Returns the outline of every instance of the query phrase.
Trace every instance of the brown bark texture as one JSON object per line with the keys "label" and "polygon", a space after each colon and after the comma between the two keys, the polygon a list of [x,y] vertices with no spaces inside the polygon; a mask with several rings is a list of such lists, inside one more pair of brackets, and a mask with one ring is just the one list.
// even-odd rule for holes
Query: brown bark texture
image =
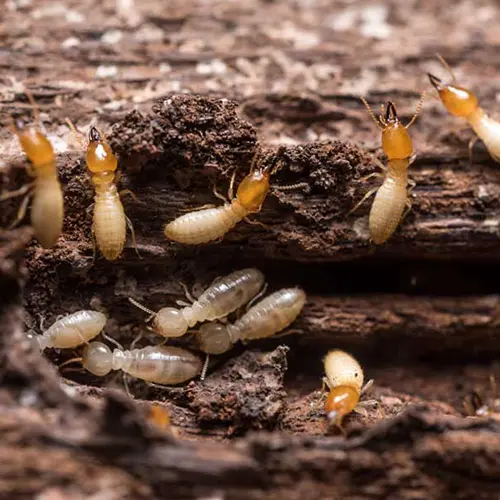
{"label": "brown bark texture", "polygon": [[[64,234],[52,250],[41,250],[26,222],[14,230],[0,230],[0,498],[78,499],[88,498],[257,499],[418,498],[497,499],[500,494],[500,403],[497,392],[500,310],[500,169],[479,141],[469,158],[471,131],[430,96],[410,132],[417,156],[409,171],[415,183],[411,211],[386,245],[371,244],[367,226],[370,200],[352,214],[351,209],[376,182],[362,180],[378,170],[373,157],[386,162],[380,150],[380,135],[358,98],[364,94],[373,106],[394,100],[401,120],[410,121],[421,91],[429,88],[426,72],[447,76],[434,55],[439,51],[455,70],[459,82],[475,90],[484,109],[495,117],[500,79],[498,27],[500,9],[494,0],[444,2],[298,1],[75,1],[9,0],[0,13],[0,190],[14,190],[29,181],[25,158],[9,127],[12,116],[32,117],[32,108],[22,89],[28,86],[38,103],[40,127],[54,143],[65,200]],[[141,333],[143,346],[159,340],[144,327],[145,315],[126,300],[131,296],[154,310],[184,298],[183,282],[196,295],[218,276],[252,265],[264,271],[270,291],[299,284],[308,294],[307,305],[286,335],[236,347],[211,361],[207,379],[163,389],[128,379],[129,398],[121,376],[95,377],[74,366],[56,367],[82,351],[49,350],[41,356],[26,337],[27,330],[39,333],[62,314],[93,307],[109,314],[106,333],[127,347]],[[129,237],[123,256],[113,263],[93,254],[91,236],[93,190],[83,159],[82,145],[65,124],[68,117],[82,133],[97,124],[120,159],[120,189],[132,190],[137,198],[124,197],[125,211],[135,226],[140,260]],[[258,224],[242,222],[221,241],[192,248],[169,242],[162,233],[164,224],[185,212],[206,204],[221,204],[213,189],[225,194],[234,172],[237,184],[247,172],[259,146],[267,163],[280,165],[262,211],[250,218]],[[322,357],[336,346],[353,352],[375,384],[366,398],[375,401],[365,413],[347,416],[343,434],[328,426],[322,407]],[[489,409],[488,416],[466,418],[464,406],[474,392]],[[4,229],[15,218],[21,199],[11,199],[1,204],[0,224]],[[192,335],[177,343],[196,349]]]}

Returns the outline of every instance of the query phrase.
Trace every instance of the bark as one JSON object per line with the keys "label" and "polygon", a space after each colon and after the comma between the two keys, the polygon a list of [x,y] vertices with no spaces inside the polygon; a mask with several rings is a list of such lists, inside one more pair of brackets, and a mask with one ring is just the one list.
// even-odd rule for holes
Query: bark
{"label": "bark", "polygon": [[[487,380],[497,373],[499,300],[498,275],[500,198],[498,166],[478,143],[470,162],[467,145],[472,134],[430,98],[411,132],[417,156],[409,172],[416,185],[412,210],[388,243],[375,247],[366,232],[370,201],[351,214],[351,209],[373,185],[360,180],[377,169],[373,157],[380,158],[380,134],[357,99],[363,93],[375,107],[391,99],[404,123],[410,120],[428,71],[444,76],[433,55],[438,51],[457,69],[458,80],[476,91],[484,108],[494,115],[499,64],[497,45],[498,8],[494,2],[406,3],[259,2],[232,3],[162,2],[11,2],[3,9],[0,93],[0,188],[15,189],[28,180],[17,142],[8,129],[11,114],[27,116],[32,112],[21,87],[27,83],[40,106],[41,127],[58,147],[57,161],[65,196],[65,223],[63,239],[50,252],[40,249],[28,228],[0,232],[0,498],[290,498],[498,498],[499,458],[498,396]],[[90,307],[108,312],[106,333],[127,346],[142,331],[144,344],[159,341],[143,328],[144,315],[129,305],[129,295],[155,309],[183,298],[182,282],[199,292],[216,277],[250,265],[263,270],[271,290],[300,284],[308,294],[308,304],[286,336],[238,347],[211,361],[208,379],[162,390],[129,379],[130,399],[124,395],[122,377],[95,378],[87,373],[54,367],[81,352],[50,351],[42,357],[25,337],[28,329],[38,332],[62,314]],[[67,116],[84,132],[92,120],[102,128],[119,158],[122,189],[131,189],[139,200],[124,198],[125,211],[134,224],[142,260],[137,259],[131,240],[118,262],[92,261],[90,206],[94,197],[79,145],[63,122]],[[259,143],[266,163],[280,166],[261,212],[251,218],[265,226],[241,223],[220,243],[188,248],[165,240],[162,226],[185,211],[209,203],[221,204],[211,188],[225,193],[234,171],[237,184],[247,172]],[[354,352],[374,384],[367,413],[345,419],[344,432],[329,428],[322,409],[322,356],[336,346]],[[484,418],[465,418],[463,403],[474,390],[494,414]],[[0,223],[5,228],[15,216],[19,201],[3,202]],[[178,341],[194,348],[192,337]],[[294,191],[279,187],[301,183]]]}

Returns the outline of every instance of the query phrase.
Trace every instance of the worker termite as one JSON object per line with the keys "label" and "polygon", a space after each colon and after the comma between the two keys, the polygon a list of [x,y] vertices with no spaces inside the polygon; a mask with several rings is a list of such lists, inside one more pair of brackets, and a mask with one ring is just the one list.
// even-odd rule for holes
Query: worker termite
{"label": "worker termite", "polygon": [[17,137],[23,150],[31,164],[27,171],[35,180],[17,190],[0,195],[0,201],[24,195],[26,195],[20,207],[16,218],[10,227],[17,225],[24,217],[30,197],[33,196],[33,202],[31,208],[31,222],[38,240],[43,248],[50,248],[55,245],[62,231],[64,212],[64,206],[62,189],[58,178],[53,147],[47,138],[38,128],[39,119],[37,106],[30,92],[25,92],[33,107],[35,126],[26,127],[24,122],[18,118],[11,129]]}
{"label": "worker termite", "polygon": [[364,374],[362,369],[358,362],[349,354],[340,350],[333,350],[328,353],[324,360],[325,377],[323,379],[323,383],[331,390],[325,402],[325,411],[330,422],[342,429],[341,424],[344,417],[353,411],[359,411],[362,407],[371,402],[368,401],[360,403],[360,396],[374,383],[371,379],[363,388]]}
{"label": "worker termite", "polygon": [[[96,127],[92,126],[89,132],[86,154],[86,162],[95,190],[93,222],[92,227],[92,236],[104,257],[108,260],[116,260],[122,252],[126,241],[126,232],[127,224],[131,232],[134,245],[137,251],[134,229],[131,222],[125,214],[120,195],[132,192],[125,190],[119,194],[116,185],[115,171],[117,170],[118,162],[112,150]],[[77,136],[79,136],[73,124],[67,120],[69,126]]]}
{"label": "worker termite", "polygon": [[196,377],[202,371],[202,362],[200,358],[187,350],[178,347],[162,346],[150,346],[138,349],[127,350],[116,348],[112,351],[108,346],[100,342],[91,342],[85,349],[82,358],[77,358],[68,361],[81,360],[83,367],[96,376],[104,376],[113,370],[120,370],[127,374],[139,379],[149,382],[164,385],[173,385],[181,383]]}
{"label": "worker termite", "polygon": [[156,313],[143,306],[133,299],[129,298],[130,302],[153,316],[152,328],[155,332],[165,337],[178,337],[183,335],[198,322],[211,321],[225,317],[255,297],[264,284],[264,276],[258,269],[250,268],[234,272],[218,280],[203,292],[201,296],[189,306],[179,309],[171,307],[162,308]]}
{"label": "worker termite", "polygon": [[[443,104],[449,113],[455,116],[460,117],[465,119],[473,129],[479,138],[483,141],[492,157],[495,161],[500,162],[500,123],[488,116],[479,105],[477,98],[474,93],[470,90],[457,84],[457,80],[451,68],[441,56],[438,56],[442,64],[449,72],[452,78],[452,83],[448,84],[432,74],[428,73],[429,80],[436,90]],[[469,151],[471,152],[474,141],[469,145]]]}
{"label": "worker termite", "polygon": [[106,316],[101,312],[89,310],[81,310],[63,317],[58,320],[41,335],[29,335],[29,337],[35,340],[38,344],[41,350],[48,348],[73,348],[88,342],[96,337],[103,329],[107,320]]}
{"label": "worker termite", "polygon": [[200,349],[207,354],[222,354],[231,348],[238,340],[245,341],[269,337],[287,328],[299,315],[306,301],[306,294],[301,288],[289,288],[279,290],[268,296],[253,306],[240,318],[232,324],[208,323],[201,325],[197,337]]}
{"label": "worker termite", "polygon": [[232,179],[228,196],[230,201],[217,208],[205,208],[182,215],[165,226],[164,233],[171,240],[186,244],[201,244],[221,238],[237,224],[251,214],[259,212],[270,188],[270,177],[275,174],[278,169],[276,165],[272,168],[255,168],[258,156],[257,152],[252,162],[250,172],[239,185],[235,197],[233,197],[233,191],[234,175]]}
{"label": "worker termite", "polygon": [[405,215],[405,206],[408,212],[411,208],[411,202],[409,196],[415,184],[412,180],[408,180],[408,169],[414,158],[413,145],[408,130],[417,118],[422,108],[425,93],[423,93],[418,104],[414,115],[410,122],[405,126],[399,121],[395,106],[390,100],[387,104],[384,118],[383,114],[377,119],[365,98],[361,98],[375,124],[382,132],[382,148],[388,159],[387,168],[377,161],[377,165],[385,172],[371,174],[365,178],[376,177],[383,179],[382,185],[369,190],[361,200],[351,211],[356,210],[364,201],[377,192],[370,211],[369,220],[370,237],[374,243],[381,244],[388,240],[392,235]]}

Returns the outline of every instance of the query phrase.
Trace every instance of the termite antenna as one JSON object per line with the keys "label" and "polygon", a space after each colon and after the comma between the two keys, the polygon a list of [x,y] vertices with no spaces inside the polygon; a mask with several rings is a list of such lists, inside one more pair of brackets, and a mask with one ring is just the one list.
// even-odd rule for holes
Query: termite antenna
{"label": "termite antenna", "polygon": [[205,362],[204,362],[200,376],[200,380],[203,381],[204,381],[207,373],[210,356],[209,354],[206,354]]}
{"label": "termite antenna", "polygon": [[27,97],[29,102],[33,108],[33,111],[34,121],[37,127],[38,127],[40,122],[39,109],[37,104],[32,93],[29,89],[25,87],[24,90],[25,94]]}
{"label": "termite antenna", "polygon": [[67,365],[79,362],[81,363],[83,360],[83,358],[81,357],[74,357],[76,358],[72,358],[64,362],[60,365],[58,367],[59,370]]}
{"label": "termite antenna", "polygon": [[452,79],[453,82],[457,82],[456,76],[455,75],[451,67],[450,66],[441,54],[437,53],[436,52],[436,56],[439,60],[443,66],[449,73],[451,75]]}
{"label": "termite antenna", "polygon": [[250,164],[249,174],[253,173],[257,164],[259,157],[261,153],[261,148],[259,144],[257,144],[255,151]]}
{"label": "termite antenna", "polygon": [[107,333],[102,332],[102,337],[114,345],[119,349],[123,351],[124,350],[125,350],[123,346],[115,339],[114,339],[106,334]]}
{"label": "termite antenna", "polygon": [[416,107],[415,113],[410,122],[405,126],[407,130],[411,127],[419,115],[422,109],[423,105],[426,95],[427,92],[424,90],[421,94],[420,99]]}
{"label": "termite antenna", "polygon": [[68,118],[66,118],[65,121],[68,126],[72,132],[75,138],[79,144],[82,150],[84,150],[86,146],[84,141],[82,138],[83,134],[77,130],[75,126],[72,121]]}
{"label": "termite antenna", "polygon": [[359,97],[365,106],[370,116],[377,127],[381,130],[384,128],[381,125],[381,121],[377,118],[369,104],[364,96]]}
{"label": "termite antenna", "polygon": [[130,297],[128,299],[130,303],[131,303],[138,308],[152,316],[156,316],[156,312],[155,312],[143,305],[138,302],[134,299]]}

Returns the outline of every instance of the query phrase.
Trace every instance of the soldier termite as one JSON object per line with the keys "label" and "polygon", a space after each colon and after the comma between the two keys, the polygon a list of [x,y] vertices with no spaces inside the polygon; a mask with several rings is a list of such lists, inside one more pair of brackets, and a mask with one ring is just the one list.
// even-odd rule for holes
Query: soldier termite
{"label": "soldier termite", "polygon": [[[479,138],[483,141],[492,157],[495,161],[500,162],[500,123],[488,116],[479,105],[477,98],[474,93],[470,90],[457,84],[456,78],[452,70],[442,57],[438,56],[442,64],[449,72],[452,78],[452,84],[444,83],[441,79],[429,73],[428,76],[431,83],[437,91],[440,98],[447,111],[451,114],[465,119],[473,129]],[[472,141],[469,147],[470,152],[475,141]]]}
{"label": "soldier termite", "polygon": [[58,320],[41,335],[30,335],[38,344],[41,350],[48,348],[73,348],[88,342],[96,337],[103,329],[107,320],[106,316],[101,312],[89,310],[83,310],[64,316]]}
{"label": "soldier termite", "polygon": [[182,215],[165,226],[164,233],[171,240],[186,244],[200,244],[221,238],[237,224],[251,214],[259,212],[270,188],[270,178],[279,168],[275,165],[272,169],[255,167],[259,153],[257,152],[253,159],[249,174],[245,177],[239,185],[235,197],[233,197],[233,189],[234,175],[229,190],[229,201],[222,206],[215,208],[205,208]]}
{"label": "soldier termite", "polygon": [[30,92],[25,92],[33,107],[35,126],[26,127],[22,120],[17,119],[12,127],[13,133],[17,136],[23,150],[32,165],[27,169],[30,176],[34,178],[33,182],[26,185],[17,190],[0,195],[0,202],[15,197],[25,195],[15,220],[10,227],[17,225],[24,217],[30,197],[33,196],[33,202],[31,208],[31,222],[38,240],[43,248],[50,248],[55,245],[62,231],[64,213],[63,192],[58,178],[53,147],[47,138],[38,128],[39,119],[37,106]]}
{"label": "soldier termite", "polygon": [[238,340],[245,341],[269,337],[287,328],[299,315],[306,301],[306,294],[301,288],[289,288],[279,290],[268,296],[253,306],[240,318],[232,324],[208,323],[201,325],[197,337],[200,349],[207,354],[222,354],[231,348]]}
{"label": "soldier termite", "polygon": [[371,189],[351,211],[356,210],[364,201],[377,192],[370,211],[369,220],[369,230],[372,241],[377,244],[382,244],[390,238],[405,215],[404,211],[406,206],[408,212],[411,208],[411,203],[409,195],[415,184],[412,180],[408,180],[408,168],[414,158],[412,142],[407,130],[413,124],[420,112],[425,95],[423,92],[417,106],[415,114],[409,123],[405,127],[400,121],[397,114],[395,105],[389,100],[384,113],[377,119],[366,100],[361,98],[375,124],[382,132],[382,148],[388,159],[387,168],[377,161],[377,165],[385,172],[371,174],[365,178],[376,177],[383,179],[382,185]]}
{"label": "soldier termite", "polygon": [[[86,152],[86,163],[91,175],[95,190],[93,223],[92,228],[92,235],[100,251],[107,260],[116,260],[122,252],[126,239],[126,230],[127,224],[131,232],[134,246],[137,250],[134,230],[131,221],[127,218],[119,194],[132,193],[127,190],[118,193],[115,176],[118,164],[117,158],[97,128],[93,126],[89,132],[89,140]],[[67,120],[69,126],[78,137],[78,134],[73,124]]]}
{"label": "soldier termite", "polygon": [[162,308],[156,313],[148,309],[130,297],[130,302],[153,316],[152,328],[155,332],[165,337],[178,337],[184,335],[189,327],[193,327],[196,323],[223,318],[245,304],[259,293],[264,284],[264,276],[258,269],[250,268],[234,272],[218,280],[203,292],[201,296],[189,306],[179,309],[171,307]]}
{"label": "soldier termite", "polygon": [[[175,385],[189,380],[197,376],[202,371],[202,362],[200,358],[189,351],[178,347],[162,346],[150,346],[138,349],[126,350],[116,348],[112,351],[108,346],[100,342],[91,342],[86,348],[81,359],[83,367],[96,376],[105,376],[113,370],[120,370],[129,375],[145,381],[162,385]],[[81,360],[79,357],[69,361]]]}
{"label": "soldier termite", "polygon": [[344,417],[353,411],[358,411],[370,401],[360,403],[360,397],[372,384],[374,380],[370,380],[363,388],[364,374],[362,369],[358,362],[349,354],[340,350],[333,350],[328,353],[324,360],[325,377],[323,379],[323,383],[331,390],[325,402],[325,411],[330,422],[342,429],[341,425]]}

